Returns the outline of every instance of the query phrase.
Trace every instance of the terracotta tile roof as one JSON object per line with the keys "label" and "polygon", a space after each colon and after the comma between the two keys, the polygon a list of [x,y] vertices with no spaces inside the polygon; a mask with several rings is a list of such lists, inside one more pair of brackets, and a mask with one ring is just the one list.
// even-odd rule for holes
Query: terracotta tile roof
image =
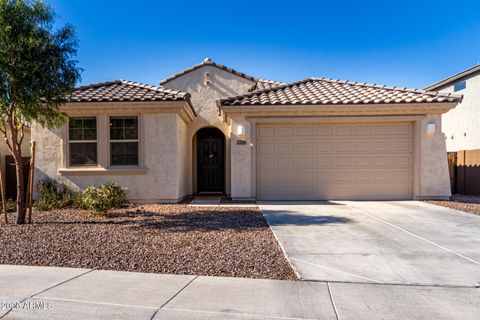
{"label": "terracotta tile roof", "polygon": [[353,82],[323,78],[309,78],[304,80],[263,90],[252,92],[244,95],[222,99],[217,101],[218,106],[265,105],[315,105],[346,104],[383,104],[406,103],[431,103],[454,102],[462,100],[462,96],[449,94],[397,87],[392,87],[381,85]]}
{"label": "terracotta tile roof", "polygon": [[162,85],[183,75],[193,71],[204,66],[212,66],[231,73],[251,81],[257,81],[257,79],[253,77],[240,72],[221,64],[219,64],[213,61],[209,58],[205,58],[202,62],[191,67],[183,70],[171,76],[160,81],[160,85]]}
{"label": "terracotta tile roof", "polygon": [[287,83],[270,80],[260,79],[257,80],[257,81],[250,91],[252,92],[255,91],[263,90],[268,89],[282,85],[286,85]]}
{"label": "terracotta tile roof", "polygon": [[184,100],[189,102],[190,96],[188,93],[149,85],[125,80],[115,80],[113,81],[92,84],[75,88],[71,96],[66,100],[69,102],[114,102],[137,101],[175,101]]}
{"label": "terracotta tile roof", "polygon": [[454,82],[460,81],[462,79],[466,77],[474,75],[480,73],[480,65],[478,65],[458,73],[454,75],[439,81],[429,86],[425,87],[425,90],[436,90],[444,88],[446,86],[450,85]]}

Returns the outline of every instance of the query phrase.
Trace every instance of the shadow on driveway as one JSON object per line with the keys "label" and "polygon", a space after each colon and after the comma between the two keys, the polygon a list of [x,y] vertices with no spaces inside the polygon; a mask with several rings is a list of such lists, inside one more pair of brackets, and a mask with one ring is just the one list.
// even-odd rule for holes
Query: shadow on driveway
{"label": "shadow on driveway", "polygon": [[318,225],[332,224],[349,223],[354,220],[348,218],[331,215],[315,215],[317,216],[304,215],[283,210],[276,211],[272,210],[264,210],[263,213],[268,222],[269,226],[295,225],[299,226]]}
{"label": "shadow on driveway", "polygon": [[[319,208],[332,206],[339,207],[344,206],[344,204],[327,201],[261,201],[259,203],[263,214],[270,226],[285,226],[290,225],[295,226],[308,226],[334,224],[344,224],[353,222],[352,219],[329,213],[325,215],[325,211],[318,210],[319,215],[314,211],[309,214],[302,213],[301,206],[314,206]],[[300,206],[300,210],[296,209]]]}

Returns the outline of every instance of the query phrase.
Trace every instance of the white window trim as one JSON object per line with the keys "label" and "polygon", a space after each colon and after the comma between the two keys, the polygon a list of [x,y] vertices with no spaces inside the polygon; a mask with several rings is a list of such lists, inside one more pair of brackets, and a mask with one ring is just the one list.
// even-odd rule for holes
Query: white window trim
{"label": "white window trim", "polygon": [[[66,137],[67,142],[66,147],[66,162],[68,168],[96,168],[100,166],[99,159],[100,159],[99,150],[99,120],[97,116],[93,115],[82,115],[80,116],[73,116],[68,118],[66,129]],[[96,140],[70,140],[70,118],[95,118],[96,126]],[[96,164],[74,165],[70,164],[71,159],[70,148],[70,143],[96,143],[96,154],[97,158],[96,160]]]}
{"label": "white window trim", "polygon": [[[63,164],[62,168],[58,169],[59,174],[66,176],[89,175],[143,175],[148,173],[149,169],[144,166],[144,148],[143,114],[123,113],[109,113],[107,114],[99,114],[95,115],[89,114],[73,114],[68,117],[96,117],[97,127],[97,165],[70,166],[69,161],[70,156],[69,143],[69,127],[68,123],[62,127],[62,131],[63,141],[62,145],[64,152],[62,152],[63,156]],[[110,116],[137,116],[138,122],[139,164],[128,166],[110,166],[110,139],[109,120]]]}

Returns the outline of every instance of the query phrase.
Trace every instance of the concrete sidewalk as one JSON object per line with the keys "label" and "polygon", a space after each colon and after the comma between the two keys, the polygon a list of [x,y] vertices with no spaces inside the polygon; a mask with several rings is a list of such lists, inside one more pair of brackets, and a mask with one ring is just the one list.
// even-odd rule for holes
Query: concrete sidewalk
{"label": "concrete sidewalk", "polygon": [[[0,318],[5,319],[192,319],[461,319],[477,319],[480,312],[480,289],[461,287],[442,287],[296,281],[285,281],[193,276],[149,274],[79,269],[18,266],[0,265]],[[4,307],[15,307],[9,310]]]}

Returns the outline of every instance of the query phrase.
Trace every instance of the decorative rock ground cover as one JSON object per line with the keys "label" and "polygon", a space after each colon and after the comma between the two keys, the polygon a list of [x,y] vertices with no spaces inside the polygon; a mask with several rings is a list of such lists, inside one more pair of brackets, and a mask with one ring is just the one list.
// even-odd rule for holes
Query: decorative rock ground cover
{"label": "decorative rock ground cover", "polygon": [[[189,207],[184,204],[174,205],[132,205],[127,208],[117,210],[106,216],[92,215],[85,211],[71,209],[51,211],[35,211],[33,215],[34,221],[33,225],[0,225],[0,264],[14,264],[46,266],[75,267],[143,272],[279,279],[292,280],[297,278],[258,208],[207,208]],[[10,221],[14,221],[12,214]]]}
{"label": "decorative rock ground cover", "polygon": [[450,200],[445,200],[425,201],[428,203],[442,206],[475,214],[480,216],[480,196],[475,196],[453,195]]}

